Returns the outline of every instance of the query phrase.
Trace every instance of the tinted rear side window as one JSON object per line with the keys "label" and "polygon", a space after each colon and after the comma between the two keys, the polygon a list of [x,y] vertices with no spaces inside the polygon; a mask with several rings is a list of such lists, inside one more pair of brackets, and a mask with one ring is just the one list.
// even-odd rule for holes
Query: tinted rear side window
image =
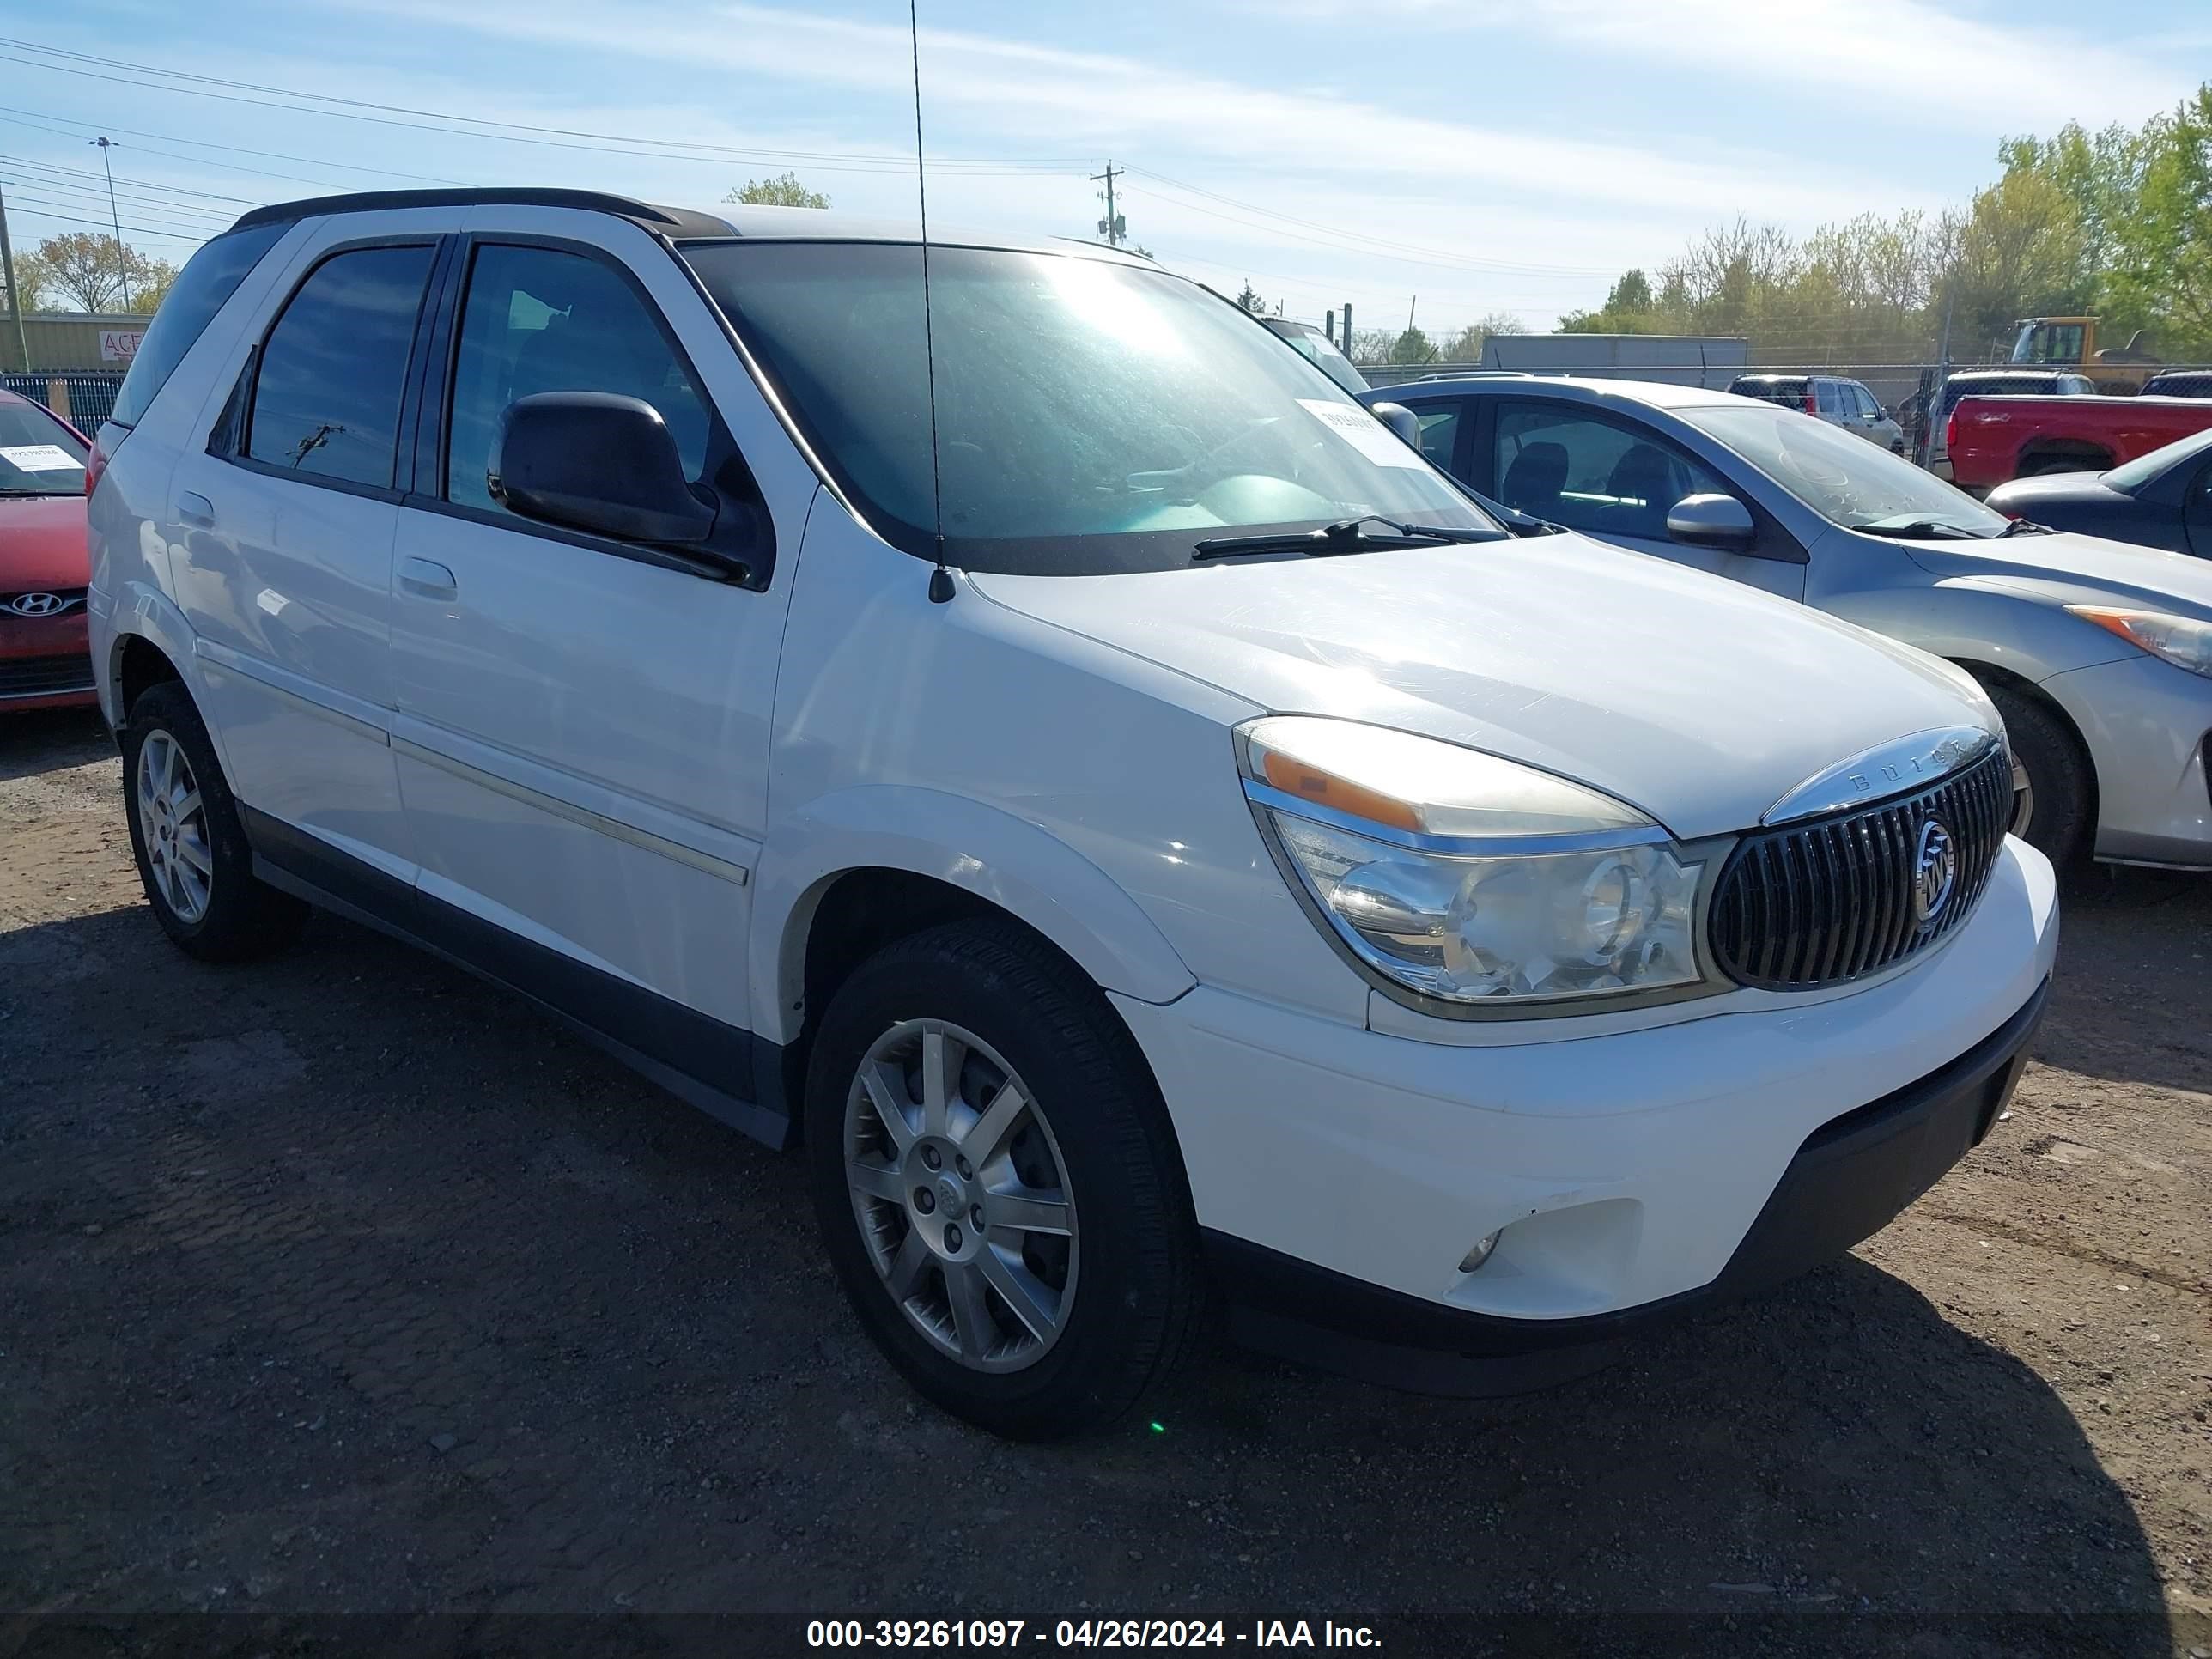
{"label": "tinted rear side window", "polygon": [[125,427],[134,426],[182,359],[246,276],[290,225],[276,222],[227,234],[207,242],[190,260],[151,320],[118,393],[109,421]]}
{"label": "tinted rear side window", "polygon": [[317,267],[292,297],[263,347],[252,406],[246,452],[253,459],[311,475],[387,488],[392,486],[403,384],[434,250],[430,246],[362,248],[337,254]]}

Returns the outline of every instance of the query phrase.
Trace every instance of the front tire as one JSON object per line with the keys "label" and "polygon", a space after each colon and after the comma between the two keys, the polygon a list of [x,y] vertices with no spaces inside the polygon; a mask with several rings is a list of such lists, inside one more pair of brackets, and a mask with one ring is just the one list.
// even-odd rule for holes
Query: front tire
{"label": "front tire", "polygon": [[148,900],[161,928],[181,950],[204,961],[245,961],[281,949],[296,939],[308,911],[305,903],[263,883],[253,875],[252,853],[233,797],[201,716],[182,683],[168,680],[149,688],[131,705],[121,732],[125,805],[133,852]]}
{"label": "front tire", "polygon": [[1986,687],[2004,722],[2015,769],[2015,816],[2010,830],[2063,868],[2081,859],[2093,830],[2094,776],[2087,757],[2065,721],[2041,703],[2006,686]]}
{"label": "front tire", "polygon": [[1043,1441],[1092,1430],[1122,1416],[1166,1381],[1185,1357],[1200,1297],[1197,1238],[1180,1158],[1164,1105],[1134,1042],[1101,994],[1073,965],[1014,923],[988,921],[946,925],[890,945],[857,969],[830,1001],[810,1060],[804,1128],[816,1208],[831,1261],[865,1329],[915,1389],[947,1412],[1008,1438]]}

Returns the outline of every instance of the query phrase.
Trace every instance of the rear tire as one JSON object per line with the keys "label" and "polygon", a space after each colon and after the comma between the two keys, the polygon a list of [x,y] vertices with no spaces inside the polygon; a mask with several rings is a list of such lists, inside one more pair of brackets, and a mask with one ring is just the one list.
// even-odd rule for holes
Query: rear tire
{"label": "rear tire", "polygon": [[939,1407],[994,1433],[1020,1440],[1050,1440],[1097,1429],[1126,1414],[1166,1382],[1187,1356],[1201,1297],[1197,1234],[1178,1149],[1162,1101],[1135,1043],[1095,985],[1017,923],[982,920],[944,926],[892,944],[860,966],[830,1000],[811,1057],[803,1124],[814,1199],[828,1253],[862,1326],[902,1375]]}
{"label": "rear tire", "polygon": [[1986,687],[2004,721],[2016,769],[2016,783],[2026,786],[2016,792],[2016,816],[2011,830],[2063,868],[2081,859],[2093,830],[2094,775],[2088,758],[2064,720],[2039,702],[2007,686]]}
{"label": "rear tire", "polygon": [[246,961],[280,950],[297,938],[309,909],[306,903],[260,881],[253,873],[251,847],[204,722],[183,684],[171,679],[150,687],[132,703],[121,732],[126,815],[135,859],[149,904],[161,928],[179,948],[203,961]]}

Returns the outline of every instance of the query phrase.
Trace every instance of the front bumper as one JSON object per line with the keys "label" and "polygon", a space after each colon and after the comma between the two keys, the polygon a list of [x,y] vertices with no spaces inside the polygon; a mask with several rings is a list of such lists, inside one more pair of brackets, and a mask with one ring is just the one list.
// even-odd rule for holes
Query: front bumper
{"label": "front bumper", "polygon": [[97,701],[85,610],[81,605],[64,616],[50,618],[23,618],[0,614],[0,714],[41,708],[90,706]]}
{"label": "front bumper", "polygon": [[1444,1394],[1482,1393],[1534,1385],[1582,1371],[1618,1341],[1783,1281],[1841,1255],[1885,1226],[1984,1138],[2014,1089],[2048,997],[2048,981],[2003,1026],[1936,1073],[1824,1125],[1806,1139],[1721,1273],[1705,1286],[1616,1312],[1548,1321],[1506,1318],[1466,1311],[1379,1288],[1223,1234],[1206,1234],[1210,1268],[1232,1309],[1233,1327],[1252,1345],[1372,1381]]}
{"label": "front bumper", "polygon": [[[1459,1353],[1577,1343],[1742,1287],[1758,1259],[1787,1272],[1852,1244],[1925,1188],[1979,1136],[1990,1079],[2014,1072],[2057,952],[2056,887],[2048,861],[2017,841],[2007,841],[1975,915],[1930,957],[1893,979],[1844,997],[1731,997],[1739,1011],[1589,1036],[1491,1025],[1474,1046],[1352,1029],[1201,987],[1166,1007],[1116,1000],[1158,1077],[1180,1139],[1199,1220],[1231,1292],[1275,1313],[1365,1302],[1334,1323],[1356,1334],[1402,1330],[1407,1303]],[[1765,1219],[1784,1192],[1844,1155],[1815,1150],[1850,1140],[1878,1118],[1919,1149],[1833,1226],[1792,1238]],[[1500,1242],[1478,1272],[1457,1271],[1471,1246],[1494,1231]],[[1340,1280],[1379,1298],[1327,1297]]]}
{"label": "front bumper", "polygon": [[2098,827],[2094,851],[2099,858],[2194,867],[2212,867],[2212,678],[2193,674],[2142,653],[2130,657],[2053,676],[2041,684],[2077,724],[2090,750],[2098,787]]}

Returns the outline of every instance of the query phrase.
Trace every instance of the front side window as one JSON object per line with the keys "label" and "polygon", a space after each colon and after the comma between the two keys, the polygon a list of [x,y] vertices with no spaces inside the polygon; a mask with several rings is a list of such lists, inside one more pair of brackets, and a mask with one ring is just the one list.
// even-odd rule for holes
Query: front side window
{"label": "front side window", "polygon": [[434,249],[428,245],[356,249],[338,253],[319,264],[293,295],[262,348],[252,404],[246,452],[253,459],[300,474],[386,488],[392,487],[403,386]]}
{"label": "front side window", "polygon": [[[1196,285],[1160,271],[1079,255],[933,246],[929,253],[930,334],[925,341],[921,252],[915,244],[745,241],[691,243],[682,251],[856,507],[886,541],[930,557],[940,502],[948,559],[970,568],[1044,575],[1187,566],[1196,540],[1236,532],[1301,531],[1370,514],[1480,532],[1492,529],[1462,495],[1315,366]],[[928,353],[933,344],[935,454]]]}
{"label": "front side window", "polygon": [[696,483],[703,471],[710,424],[705,402],[648,304],[615,268],[595,258],[556,249],[496,244],[480,246],[475,254],[462,316],[453,384],[446,488],[447,500],[497,511],[487,485],[489,465],[506,408],[524,397],[553,392],[608,392],[641,398],[659,411],[677,444],[689,478]]}
{"label": "front side window", "polygon": [[0,398],[0,496],[82,495],[84,489],[86,449],[71,431],[41,409],[27,402]]}
{"label": "front side window", "polygon": [[1678,410],[1680,416],[1715,439],[1830,521],[1852,528],[1877,527],[1898,532],[1923,521],[1973,536],[1992,536],[2005,529],[2006,519],[1900,457],[1850,434],[1763,409],[1701,405]]}
{"label": "front side window", "polygon": [[1457,437],[1461,424],[1462,404],[1455,403],[1410,404],[1418,423],[1421,453],[1435,466],[1448,472],[1453,470]]}
{"label": "front side window", "polygon": [[1537,518],[1600,535],[1665,539],[1667,514],[1682,498],[1701,493],[1729,493],[1722,481],[1678,447],[1654,433],[1629,428],[1563,407],[1510,403],[1500,409],[1493,442],[1498,501]]}

